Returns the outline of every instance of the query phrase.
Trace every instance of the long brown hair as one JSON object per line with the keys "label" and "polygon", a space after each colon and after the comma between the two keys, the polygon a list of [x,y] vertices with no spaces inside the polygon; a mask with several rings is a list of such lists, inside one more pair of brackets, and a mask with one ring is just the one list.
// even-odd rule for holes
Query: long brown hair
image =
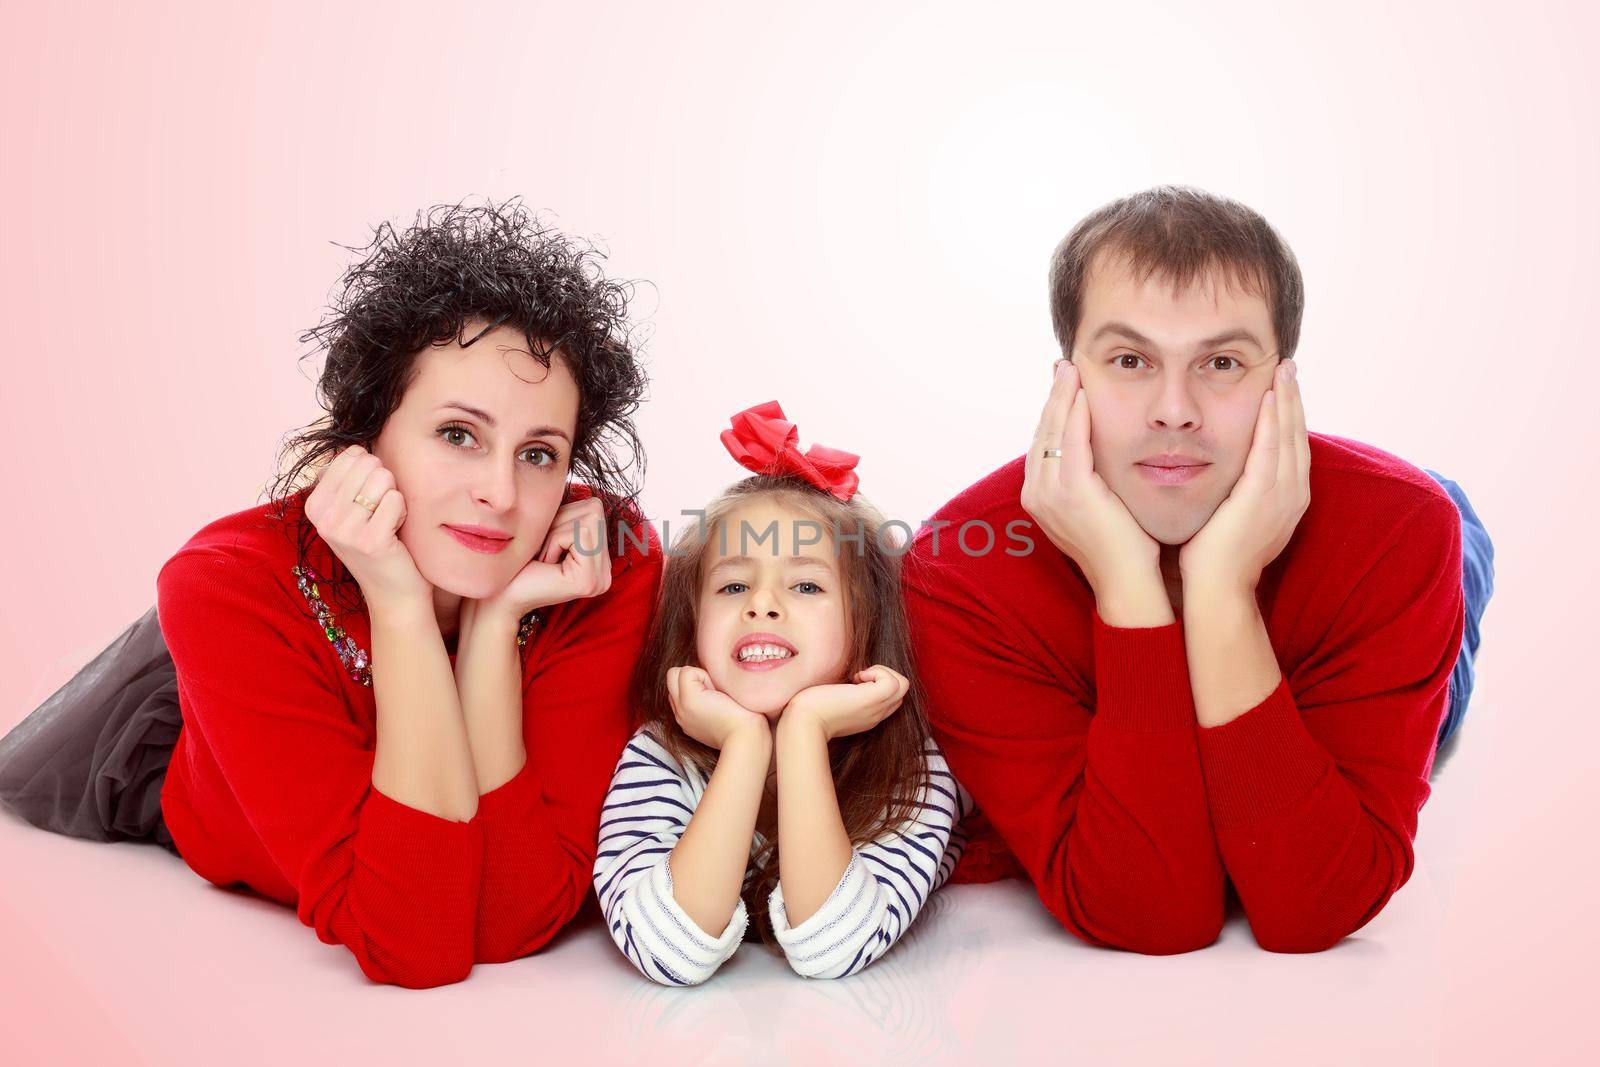
{"label": "long brown hair", "polygon": [[[849,655],[838,682],[878,663],[903,674],[911,684],[898,709],[871,730],[833,740],[828,749],[842,821],[853,846],[866,844],[911,817],[927,783],[924,749],[928,732],[924,700],[914,669],[910,637],[900,585],[900,546],[881,541],[888,534],[881,513],[857,493],[846,503],[796,477],[761,473],[733,484],[706,507],[703,517],[676,539],[667,553],[658,609],[632,681],[638,726],[647,726],[683,767],[693,766],[709,778],[720,753],[688,736],[676,721],[666,689],[666,673],[674,667],[699,666],[696,651],[699,596],[704,577],[708,544],[735,508],[765,498],[815,519],[833,536],[846,610]],[[755,872],[743,897],[764,942],[774,939],[765,902],[779,879],[776,822],[756,825],[765,842],[754,858]]]}

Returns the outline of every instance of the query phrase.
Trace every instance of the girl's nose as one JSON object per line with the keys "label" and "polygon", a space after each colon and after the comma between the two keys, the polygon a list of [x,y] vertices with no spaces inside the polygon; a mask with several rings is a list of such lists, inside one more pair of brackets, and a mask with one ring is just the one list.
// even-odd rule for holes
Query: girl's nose
{"label": "girl's nose", "polygon": [[768,591],[763,588],[757,588],[745,612],[747,618],[765,617],[775,619],[781,617],[781,609],[776,598]]}

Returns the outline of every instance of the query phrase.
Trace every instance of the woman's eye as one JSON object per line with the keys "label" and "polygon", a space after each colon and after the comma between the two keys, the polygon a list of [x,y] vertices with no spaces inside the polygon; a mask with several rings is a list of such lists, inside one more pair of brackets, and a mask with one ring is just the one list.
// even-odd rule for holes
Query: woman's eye
{"label": "woman's eye", "polygon": [[466,428],[458,425],[449,425],[441,428],[438,432],[448,443],[456,447],[464,447],[464,443],[461,439],[473,440],[472,435]]}
{"label": "woman's eye", "polygon": [[523,456],[542,456],[547,458],[543,463],[536,460],[529,460],[533,465],[543,467],[551,466],[557,463],[559,459],[558,455],[552,450],[546,447],[542,446],[528,449],[523,452]]}

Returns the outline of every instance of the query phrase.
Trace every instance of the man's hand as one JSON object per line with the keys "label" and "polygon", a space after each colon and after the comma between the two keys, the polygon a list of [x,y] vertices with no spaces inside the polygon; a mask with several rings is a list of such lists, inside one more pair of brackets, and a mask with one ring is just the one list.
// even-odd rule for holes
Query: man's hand
{"label": "man's hand", "polygon": [[[1056,375],[1026,459],[1021,505],[1055,545],[1079,566],[1094,591],[1100,616],[1110,625],[1151,627],[1171,623],[1174,618],[1159,571],[1160,545],[1141,528],[1118,496],[1112,492],[1093,467],[1089,405],[1075,365],[1065,359],[1056,363]],[[1061,450],[1059,458],[1042,455],[1046,448]]]}
{"label": "man's hand", "polygon": [[1253,592],[1263,569],[1285,548],[1309,503],[1309,446],[1296,369],[1292,360],[1281,361],[1272,386],[1262,397],[1251,447],[1241,478],[1202,529],[1183,546],[1179,556],[1187,603],[1190,586],[1206,591]]}

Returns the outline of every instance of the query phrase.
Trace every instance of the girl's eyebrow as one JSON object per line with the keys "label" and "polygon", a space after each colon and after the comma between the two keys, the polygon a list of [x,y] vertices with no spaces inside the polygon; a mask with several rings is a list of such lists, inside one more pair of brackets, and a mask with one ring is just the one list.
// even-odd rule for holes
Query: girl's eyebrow
{"label": "girl's eyebrow", "polygon": [[[754,561],[753,557],[746,555],[725,557],[711,568],[707,575],[714,575],[724,570],[751,565]],[[793,567],[813,566],[831,570],[830,564],[824,559],[812,556],[794,556],[785,560],[786,564]]]}
{"label": "girl's eyebrow", "polygon": [[[439,406],[438,410],[457,409],[477,419],[491,429],[497,428],[497,420],[486,411],[459,401],[451,401]],[[552,436],[561,438],[570,444],[571,440],[568,434],[560,428],[548,425],[532,428],[525,437]]]}

